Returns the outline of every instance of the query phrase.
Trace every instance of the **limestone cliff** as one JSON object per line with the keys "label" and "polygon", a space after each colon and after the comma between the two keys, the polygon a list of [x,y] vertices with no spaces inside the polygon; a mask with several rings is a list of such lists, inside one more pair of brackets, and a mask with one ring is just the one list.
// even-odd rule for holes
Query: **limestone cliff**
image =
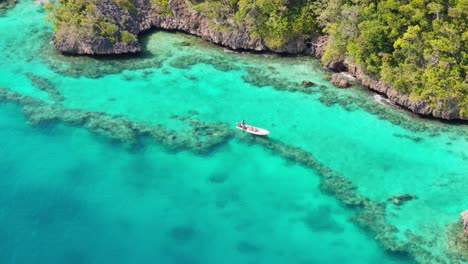
{"label": "limestone cliff", "polygon": [[441,119],[452,120],[468,120],[468,118],[460,115],[460,111],[456,101],[445,101],[439,100],[436,106],[435,106],[428,102],[421,100],[412,100],[408,94],[400,92],[394,89],[388,84],[380,80],[375,80],[367,75],[357,66],[346,61],[336,62],[333,65],[328,65],[332,70],[339,71],[345,71],[350,73],[366,87],[372,90],[387,96],[389,100],[402,107],[408,109],[417,114],[424,116],[430,116]]}
{"label": "limestone cliff", "polygon": [[[221,29],[214,27],[212,21],[199,12],[191,9],[186,0],[173,0],[169,2],[170,15],[159,15],[150,0],[133,0],[135,9],[131,11],[122,8],[112,0],[95,1],[96,11],[94,17],[105,17],[106,22],[111,22],[120,31],[126,31],[136,36],[141,32],[153,28],[183,31],[200,37],[208,41],[237,50],[269,51],[279,53],[287,53],[294,54],[310,51],[305,39],[297,37],[292,39],[285,44],[277,48],[267,46],[261,37],[252,37],[246,26],[241,23],[232,23]],[[137,40],[126,43],[115,38],[110,34],[105,34],[103,30],[89,34],[78,33],[70,34],[74,30],[69,30],[67,25],[62,25],[63,30],[56,31],[53,41],[56,48],[63,53],[95,55],[100,54],[110,54],[133,53],[141,51],[141,45]],[[80,29],[86,33],[87,30]]]}

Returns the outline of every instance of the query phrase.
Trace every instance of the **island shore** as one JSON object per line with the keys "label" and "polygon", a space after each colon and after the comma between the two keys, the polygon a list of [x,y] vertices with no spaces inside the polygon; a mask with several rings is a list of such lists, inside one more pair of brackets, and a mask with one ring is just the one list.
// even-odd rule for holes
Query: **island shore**
{"label": "island shore", "polygon": [[[167,6],[169,14],[163,14],[154,7],[150,0],[135,0],[135,10],[121,8],[113,1],[103,1],[95,4],[99,14],[105,14],[113,21],[121,20],[126,22],[116,24],[117,30],[121,32],[129,32],[129,36],[138,36],[141,32],[154,28],[184,32],[198,36],[207,41],[238,51],[244,51],[271,52],[281,54],[306,54],[321,58],[325,51],[325,46],[329,38],[325,35],[312,33],[308,38],[296,37],[290,39],[282,45],[278,46],[271,45],[263,38],[259,36],[253,36],[245,23],[233,23],[227,18],[223,21],[214,21],[200,12],[193,9],[186,0],[177,0],[169,1]],[[398,91],[389,84],[368,75],[359,67],[350,62],[346,58],[323,65],[335,72],[347,72],[351,74],[363,85],[369,89],[384,95],[394,103],[419,115],[429,117],[446,120],[468,120],[468,116],[464,116],[456,100],[439,99],[436,103],[411,98],[409,94]],[[136,37],[127,41],[106,38],[103,34],[83,37],[72,34],[67,31],[56,31],[53,41],[55,48],[63,53],[89,55],[136,53],[142,50],[141,44]]]}

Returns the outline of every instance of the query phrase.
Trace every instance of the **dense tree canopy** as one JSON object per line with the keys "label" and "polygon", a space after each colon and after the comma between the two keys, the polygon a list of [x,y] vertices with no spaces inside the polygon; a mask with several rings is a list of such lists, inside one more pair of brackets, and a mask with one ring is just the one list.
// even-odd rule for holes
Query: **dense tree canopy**
{"label": "dense tree canopy", "polygon": [[244,23],[248,26],[249,31],[252,36],[261,36],[270,47],[281,47],[289,40],[296,37],[309,37],[311,33],[320,31],[315,14],[315,7],[312,0],[210,0],[190,0],[194,8],[206,14],[215,20],[216,24],[222,23],[228,19],[237,24]]}
{"label": "dense tree canopy", "polygon": [[408,93],[414,99],[424,100],[433,104],[436,108],[457,105],[461,110],[461,115],[468,116],[468,84],[467,80],[468,62],[468,35],[466,31],[468,19],[468,0],[389,0],[375,1],[367,0],[357,1],[331,0],[317,19],[324,25],[324,31],[331,36],[323,60],[327,62],[345,57],[363,68],[367,73],[376,78],[380,78],[389,83],[397,90]]}
{"label": "dense tree canopy", "polygon": [[[53,27],[56,32],[55,37],[58,38],[65,36],[69,37],[72,36],[77,39],[90,39],[97,35],[107,39],[113,43],[118,42],[128,43],[136,40],[136,36],[129,32],[124,30],[119,30],[126,22],[123,16],[119,21],[110,17],[97,12],[97,0],[57,0],[51,1],[45,4],[45,8],[48,13],[47,19],[53,23]],[[134,14],[137,10],[133,0],[114,0],[115,4],[130,14]]]}

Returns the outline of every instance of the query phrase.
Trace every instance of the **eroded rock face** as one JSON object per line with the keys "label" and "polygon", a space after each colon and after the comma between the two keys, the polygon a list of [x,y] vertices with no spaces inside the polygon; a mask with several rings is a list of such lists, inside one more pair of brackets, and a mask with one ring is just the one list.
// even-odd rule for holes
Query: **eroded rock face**
{"label": "eroded rock face", "polygon": [[169,7],[172,11],[173,15],[167,16],[148,16],[148,20],[144,23],[149,27],[153,26],[155,27],[170,30],[180,30],[200,37],[208,41],[235,49],[246,49],[258,51],[263,51],[268,50],[259,37],[253,38],[250,37],[245,25],[235,26],[233,24],[231,29],[225,31],[213,29],[210,21],[204,17],[198,12],[189,8],[189,7],[185,0],[172,0]]}
{"label": "eroded rock face", "polygon": [[[197,11],[190,8],[185,0],[171,0],[169,7],[173,14],[165,16],[159,15],[152,7],[150,0],[135,0],[136,12],[130,13],[129,11],[121,9],[113,0],[96,1],[97,13],[107,16],[116,21],[120,21],[124,20],[125,22],[118,25],[119,31],[127,31],[135,35],[154,27],[169,30],[180,30],[200,37],[208,41],[237,50],[270,51],[280,53],[289,53],[293,54],[307,52],[315,52],[316,49],[307,44],[305,39],[299,38],[292,39],[284,45],[278,48],[267,46],[261,37],[251,37],[245,24],[231,24],[225,27],[229,29],[219,29],[214,27],[212,22]],[[141,47],[138,41],[127,43],[117,41],[113,42],[104,36],[95,34],[91,37],[79,36],[75,34],[64,34],[56,33],[53,41],[56,48],[64,53],[93,55],[100,54],[112,54],[133,53],[141,51]],[[313,39],[320,44],[320,39]]]}
{"label": "eroded rock face", "polygon": [[447,101],[439,100],[438,105],[435,107],[428,102],[420,100],[415,101],[410,99],[409,95],[398,91],[394,89],[388,84],[380,80],[375,80],[366,75],[359,67],[346,61],[343,61],[347,71],[357,78],[363,85],[374,91],[384,94],[393,102],[398,105],[408,109],[417,114],[448,120],[468,120],[468,117],[464,117],[460,114],[460,110],[455,101]]}
{"label": "eroded rock face", "polygon": [[335,72],[332,76],[332,77],[331,81],[333,85],[339,88],[345,88],[349,87],[349,83],[347,78],[345,78],[342,74],[336,73]]}
{"label": "eroded rock face", "polygon": [[[53,42],[56,49],[64,53],[70,54],[91,55],[119,54],[130,53],[135,53],[141,51],[141,46],[137,39],[125,42],[116,37],[112,38],[103,34],[96,32],[89,32],[93,30],[85,27],[77,29],[70,25],[63,25],[56,32],[53,39]],[[100,1],[95,1],[96,10],[95,19],[105,19],[111,21],[119,21],[112,25],[116,26],[117,32],[121,32],[126,31],[135,36],[141,31],[139,24],[139,18],[147,14],[139,9],[134,13],[127,10],[123,9],[112,0],[104,0]],[[149,1],[134,1],[139,3],[146,2],[149,6]]]}
{"label": "eroded rock face", "polygon": [[340,72],[347,71],[347,67],[344,62],[345,61],[334,61],[336,62],[331,62],[327,65],[325,66],[334,72],[338,73]]}

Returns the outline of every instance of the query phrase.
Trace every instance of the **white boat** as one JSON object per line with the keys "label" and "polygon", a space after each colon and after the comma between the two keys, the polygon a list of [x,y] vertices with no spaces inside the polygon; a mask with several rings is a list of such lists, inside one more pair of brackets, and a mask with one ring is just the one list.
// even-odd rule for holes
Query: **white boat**
{"label": "white boat", "polygon": [[270,133],[268,130],[260,128],[245,124],[240,123],[236,123],[236,128],[252,134],[263,136],[265,136],[269,134]]}

